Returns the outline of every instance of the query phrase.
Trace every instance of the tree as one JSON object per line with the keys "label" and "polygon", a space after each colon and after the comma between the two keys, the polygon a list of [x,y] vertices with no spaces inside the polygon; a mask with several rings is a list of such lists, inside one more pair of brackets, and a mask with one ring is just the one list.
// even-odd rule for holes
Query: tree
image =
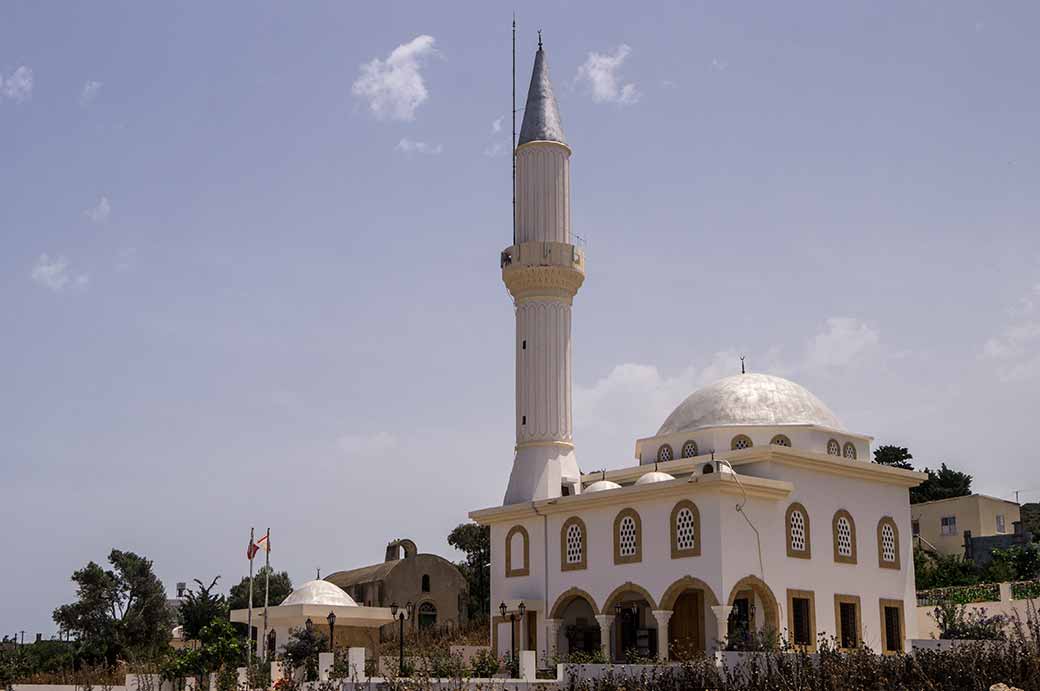
{"label": "tree", "polygon": [[209,586],[205,586],[199,579],[193,579],[198,586],[198,590],[188,590],[187,595],[178,612],[185,638],[191,640],[198,640],[201,630],[215,620],[227,618],[227,605],[225,597],[221,594],[212,594],[212,590],[220,579],[219,575],[212,580]]}
{"label": "tree", "polygon": [[290,662],[292,668],[306,666],[306,681],[312,681],[316,679],[318,670],[317,665],[319,653],[324,651],[328,647],[326,638],[316,627],[293,629],[284,647],[285,658]]}
{"label": "tree", "polygon": [[992,561],[987,565],[986,572],[987,580],[994,582],[1011,581],[1022,581],[1033,580],[1040,576],[1040,550],[1034,545],[1016,546],[1005,549],[994,549],[992,553]]}
{"label": "tree", "polygon": [[943,462],[938,472],[925,467],[924,472],[928,475],[927,479],[916,487],[910,489],[910,503],[917,503],[970,495],[973,476],[949,468]]}
{"label": "tree", "polygon": [[1024,530],[1028,531],[1032,533],[1035,541],[1040,541],[1040,502],[1032,502],[1030,503],[1022,504],[1020,508],[1021,516],[1021,520]]}
{"label": "tree", "polygon": [[957,555],[930,554],[919,548],[915,548],[914,553],[916,588],[918,590],[955,586],[971,585],[979,582],[979,572],[973,561],[966,560]]}
{"label": "tree", "polygon": [[[287,572],[276,572],[268,566],[263,566],[253,577],[253,607],[263,607],[266,580],[266,574],[270,571],[270,592],[268,602],[270,606],[278,606],[292,591],[292,582]],[[227,601],[227,605],[230,610],[247,609],[249,600],[249,578],[245,577],[238,584],[231,587]]]}
{"label": "tree", "polygon": [[456,564],[468,582],[469,595],[468,612],[471,618],[487,616],[490,610],[490,584],[486,567],[490,562],[490,528],[471,522],[457,525],[448,536],[448,544],[466,554],[466,561]]}
{"label": "tree", "polygon": [[77,590],[77,601],[54,609],[53,618],[60,629],[71,633],[80,639],[80,655],[96,662],[103,661],[113,666],[118,658],[130,656],[151,657],[162,651],[169,640],[173,619],[166,605],[165,592],[161,582],[154,574],[151,561],[134,553],[113,549],[107,558],[113,569],[106,570],[92,561],[71,576]]}
{"label": "tree", "polygon": [[908,470],[914,470],[913,465],[909,462],[913,457],[906,447],[900,447],[892,445],[883,445],[874,450],[874,462],[883,465]]}

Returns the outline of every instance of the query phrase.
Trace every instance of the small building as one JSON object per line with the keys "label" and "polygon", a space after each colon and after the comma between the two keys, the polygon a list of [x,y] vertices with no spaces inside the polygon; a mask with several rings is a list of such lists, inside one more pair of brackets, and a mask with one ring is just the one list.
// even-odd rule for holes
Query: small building
{"label": "small building", "polygon": [[1020,506],[1012,501],[981,494],[962,496],[911,505],[912,529],[915,543],[928,550],[947,555],[971,556],[966,549],[966,535],[976,538],[1002,535],[1013,536],[1016,532],[1015,524],[1020,522]]}
{"label": "small building", "polygon": [[341,588],[357,602],[366,606],[388,607],[395,604],[403,608],[411,602],[412,608],[406,626],[423,628],[452,627],[465,624],[467,615],[468,584],[458,568],[445,558],[434,554],[418,553],[416,544],[410,539],[398,539],[388,544],[383,562],[330,574],[325,579]]}

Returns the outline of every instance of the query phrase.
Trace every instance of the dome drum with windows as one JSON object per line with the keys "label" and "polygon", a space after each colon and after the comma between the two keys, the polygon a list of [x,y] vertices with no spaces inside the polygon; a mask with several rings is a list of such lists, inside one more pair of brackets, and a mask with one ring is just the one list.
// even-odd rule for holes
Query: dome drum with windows
{"label": "dome drum with windows", "polygon": [[817,397],[800,385],[783,378],[766,374],[746,373],[725,378],[696,391],[676,407],[654,436],[636,440],[636,456],[642,464],[663,463],[713,454],[739,452],[758,447],[787,447],[851,460],[866,459],[872,437],[849,432],[835,414]]}

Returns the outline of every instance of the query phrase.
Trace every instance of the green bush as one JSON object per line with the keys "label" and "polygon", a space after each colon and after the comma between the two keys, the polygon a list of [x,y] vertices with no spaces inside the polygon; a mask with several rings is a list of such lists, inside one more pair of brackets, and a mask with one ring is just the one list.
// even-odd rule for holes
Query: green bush
{"label": "green bush", "polygon": [[474,657],[472,661],[472,672],[474,677],[483,678],[489,678],[500,672],[500,661],[490,649],[486,648],[479,651]]}
{"label": "green bush", "polygon": [[979,607],[969,611],[966,605],[948,602],[937,605],[930,616],[935,620],[940,632],[939,639],[972,640],[1006,640],[1007,636],[1005,630],[1007,619],[1002,615],[987,616],[984,610]]}

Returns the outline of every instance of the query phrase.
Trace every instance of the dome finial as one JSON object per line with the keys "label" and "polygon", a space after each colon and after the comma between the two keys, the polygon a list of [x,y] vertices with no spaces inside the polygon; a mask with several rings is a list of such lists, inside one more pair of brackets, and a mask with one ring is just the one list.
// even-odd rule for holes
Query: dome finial
{"label": "dome finial", "polygon": [[741,374],[745,374],[746,373],[745,368],[745,356],[741,355],[743,356],[740,356],[741,368]]}
{"label": "dome finial", "polygon": [[538,50],[542,50],[543,46],[542,41],[542,33],[540,29],[539,29],[537,33],[538,33]]}

